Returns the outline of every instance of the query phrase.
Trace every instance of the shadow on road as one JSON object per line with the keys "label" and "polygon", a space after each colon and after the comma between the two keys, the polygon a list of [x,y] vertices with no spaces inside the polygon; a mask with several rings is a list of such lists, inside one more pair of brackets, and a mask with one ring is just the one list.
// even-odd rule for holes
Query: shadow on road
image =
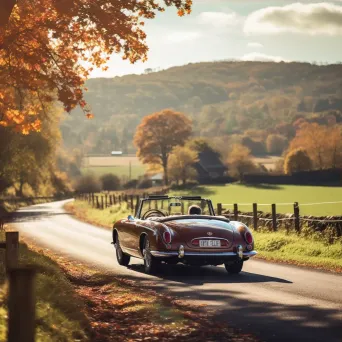
{"label": "shadow on road", "polygon": [[10,218],[11,222],[15,223],[19,223],[37,221],[51,217],[61,215],[66,215],[71,216],[73,215],[69,213],[59,212],[48,211],[48,210],[44,211],[44,207],[39,207],[39,210],[24,210],[18,211],[12,214]]}
{"label": "shadow on road", "polygon": [[[291,284],[292,282],[281,278],[271,277],[253,273],[243,272],[239,275],[229,275],[224,268],[212,267],[192,267],[179,264],[180,265],[171,265],[163,264],[156,276],[161,279],[169,280],[178,283],[182,283],[192,285],[203,285],[207,283],[259,283],[274,282]],[[128,265],[130,269],[140,273],[145,273],[143,265],[139,264]]]}

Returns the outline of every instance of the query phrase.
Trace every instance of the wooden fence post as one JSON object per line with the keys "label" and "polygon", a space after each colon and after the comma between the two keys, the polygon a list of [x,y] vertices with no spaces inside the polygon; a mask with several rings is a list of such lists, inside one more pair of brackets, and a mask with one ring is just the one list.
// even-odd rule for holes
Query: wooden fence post
{"label": "wooden fence post", "polygon": [[99,209],[100,207],[99,203],[99,199],[97,195],[96,198],[96,208]]}
{"label": "wooden fence post", "polygon": [[258,231],[257,230],[258,226],[258,220],[257,207],[257,203],[253,203],[253,224],[254,230]]}
{"label": "wooden fence post", "polygon": [[18,268],[9,270],[9,286],[8,309],[8,321],[7,342],[34,342],[35,340],[35,270],[28,268]]}
{"label": "wooden fence post", "polygon": [[276,204],[272,204],[272,225],[273,231],[277,231],[277,224],[276,209]]}
{"label": "wooden fence post", "polygon": [[104,199],[102,195],[101,197],[101,210],[105,209],[104,208]]}
{"label": "wooden fence post", "polygon": [[223,204],[219,203],[217,205],[217,215],[220,216],[222,215],[222,205]]}
{"label": "wooden fence post", "polygon": [[300,216],[299,206],[298,202],[295,202],[294,205],[294,213],[295,221],[294,219],[295,227],[296,232],[300,232],[300,219],[299,214]]}
{"label": "wooden fence post", "polygon": [[121,202],[122,198],[121,200],[121,195],[118,196],[119,203],[121,206]]}
{"label": "wooden fence post", "polygon": [[6,257],[6,269],[9,270],[13,269],[18,267],[19,251],[19,232],[6,232],[6,249],[5,253]]}
{"label": "wooden fence post", "polygon": [[136,217],[137,213],[139,206],[140,201],[139,196],[140,195],[137,195],[136,199],[135,214]]}
{"label": "wooden fence post", "polygon": [[95,205],[94,202],[94,193],[92,193],[92,205],[93,209]]}
{"label": "wooden fence post", "polygon": [[116,205],[116,197],[117,196],[113,195],[113,204]]}
{"label": "wooden fence post", "polygon": [[109,207],[108,206],[108,196],[106,193],[105,198],[105,208]]}
{"label": "wooden fence post", "polygon": [[131,207],[132,212],[134,209],[134,197],[132,194],[130,197]]}
{"label": "wooden fence post", "polygon": [[237,221],[238,219],[238,204],[235,203],[234,206],[234,220]]}

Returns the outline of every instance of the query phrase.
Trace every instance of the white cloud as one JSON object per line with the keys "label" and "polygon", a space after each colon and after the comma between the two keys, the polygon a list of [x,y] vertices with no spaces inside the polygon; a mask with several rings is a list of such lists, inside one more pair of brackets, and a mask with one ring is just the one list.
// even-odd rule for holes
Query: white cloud
{"label": "white cloud", "polygon": [[285,62],[289,62],[289,60],[287,60],[279,56],[276,56],[268,55],[256,52],[252,52],[252,53],[245,54],[245,55],[241,57],[241,60],[246,61],[254,61],[273,62],[279,62],[283,61]]}
{"label": "white cloud", "polygon": [[173,43],[180,43],[188,41],[190,41],[198,39],[202,35],[198,32],[191,31],[185,32],[185,31],[183,32],[176,32],[170,33],[167,37],[168,41],[172,42]]}
{"label": "white cloud", "polygon": [[216,28],[223,28],[232,27],[237,25],[241,22],[241,18],[240,17],[236,12],[231,11],[229,12],[203,12],[198,15],[198,22],[201,24],[208,25],[212,26]]}
{"label": "white cloud", "polygon": [[247,47],[252,48],[263,48],[263,45],[261,43],[255,42],[249,42],[247,45]]}
{"label": "white cloud", "polygon": [[299,3],[295,3],[281,7],[269,7],[261,9],[250,14],[247,18],[244,25],[244,32],[247,34],[274,34],[290,32],[291,33],[301,33],[313,35],[342,35],[342,6],[330,3],[313,3],[307,4]]}

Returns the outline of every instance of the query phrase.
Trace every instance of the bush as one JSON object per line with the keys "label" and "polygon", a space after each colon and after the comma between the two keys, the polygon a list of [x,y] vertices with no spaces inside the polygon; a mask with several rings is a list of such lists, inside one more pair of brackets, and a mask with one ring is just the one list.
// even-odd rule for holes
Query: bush
{"label": "bush", "polygon": [[75,190],[78,192],[83,193],[93,193],[101,191],[101,184],[99,180],[95,175],[91,174],[87,174],[80,177],[77,181],[75,186]]}
{"label": "bush", "polygon": [[120,189],[121,187],[121,183],[119,177],[113,174],[105,174],[100,178],[102,185],[102,190],[109,191],[115,191]]}
{"label": "bush", "polygon": [[138,186],[138,180],[136,179],[132,179],[134,180],[131,180],[124,184],[123,187],[125,189],[136,189]]}
{"label": "bush", "polygon": [[138,184],[138,189],[144,189],[151,188],[152,186],[152,182],[151,180],[146,178],[146,179],[141,180]]}

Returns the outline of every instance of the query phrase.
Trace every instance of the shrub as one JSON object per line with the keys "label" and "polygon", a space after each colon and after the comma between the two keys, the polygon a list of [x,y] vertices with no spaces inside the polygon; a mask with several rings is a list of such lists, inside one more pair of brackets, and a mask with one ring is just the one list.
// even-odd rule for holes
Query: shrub
{"label": "shrub", "polygon": [[132,179],[134,180],[131,180],[125,183],[123,186],[124,189],[136,189],[138,186],[138,180],[136,179]]}
{"label": "shrub", "polygon": [[95,175],[91,174],[87,174],[80,177],[77,181],[75,186],[75,190],[78,192],[83,193],[93,193],[101,191],[101,184],[99,180]]}
{"label": "shrub", "polygon": [[121,183],[119,177],[113,174],[103,174],[100,179],[102,184],[102,190],[109,191],[115,191],[120,189],[121,187]]}

